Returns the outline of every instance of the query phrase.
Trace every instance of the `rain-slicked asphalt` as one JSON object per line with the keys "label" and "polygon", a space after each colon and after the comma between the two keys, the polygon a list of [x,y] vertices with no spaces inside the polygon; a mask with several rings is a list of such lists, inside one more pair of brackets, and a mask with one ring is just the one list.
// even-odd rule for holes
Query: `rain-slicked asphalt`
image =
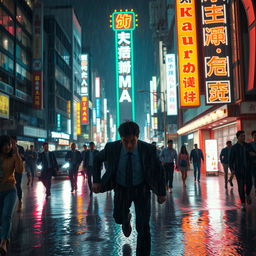
{"label": "rain-slicked asphalt", "polygon": [[[83,176],[78,177],[78,190],[75,194],[70,192],[70,184],[68,179],[59,179],[53,180],[51,197],[46,201],[42,182],[36,181],[33,187],[26,187],[26,178],[24,174],[23,183],[23,205],[21,213],[15,212],[13,223],[12,238],[8,255],[13,256],[96,256],[108,256],[135,255],[136,238],[134,209],[132,207],[132,222],[133,232],[129,238],[125,238],[119,225],[115,224],[112,216],[113,202],[113,192],[89,196],[88,187],[84,185]],[[174,190],[172,194],[168,193],[167,202],[162,205],[157,204],[156,197],[152,195],[151,233],[152,237],[152,256],[209,255],[247,255],[245,256],[256,255],[256,202],[254,188],[252,192],[253,204],[249,206],[246,212],[241,212],[236,181],[234,181],[234,189],[224,190],[224,176],[203,176],[200,184],[194,183],[191,170],[188,176],[187,187],[183,188],[180,177],[180,173],[176,172],[174,178]]]}

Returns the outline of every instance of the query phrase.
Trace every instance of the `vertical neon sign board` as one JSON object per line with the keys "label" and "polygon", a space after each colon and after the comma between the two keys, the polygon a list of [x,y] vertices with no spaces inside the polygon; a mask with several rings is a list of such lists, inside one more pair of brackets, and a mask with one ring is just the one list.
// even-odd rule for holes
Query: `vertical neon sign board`
{"label": "vertical neon sign board", "polygon": [[229,41],[228,32],[229,29],[227,17],[229,12],[227,11],[228,5],[227,0],[218,0],[218,3],[214,0],[210,0],[207,2],[201,1],[203,29],[204,51],[205,72],[206,92],[206,98],[207,104],[216,104],[231,103],[231,91],[230,86],[231,82],[230,53],[231,46]]}
{"label": "vertical neon sign board", "polygon": [[196,15],[195,0],[177,0],[176,3],[177,30],[178,47],[179,59],[179,69],[180,91],[180,107],[195,107],[200,106],[199,78],[198,57],[197,42],[197,38]]}
{"label": "vertical neon sign board", "polygon": [[135,99],[134,95],[135,91],[134,84],[134,72],[133,61],[134,57],[133,50],[133,32],[136,27],[136,16],[133,11],[119,12],[115,12],[110,16],[112,17],[111,24],[112,22],[112,27],[115,32],[115,43],[116,65],[116,105],[117,117],[116,119],[117,127],[126,120],[131,120],[135,121]]}

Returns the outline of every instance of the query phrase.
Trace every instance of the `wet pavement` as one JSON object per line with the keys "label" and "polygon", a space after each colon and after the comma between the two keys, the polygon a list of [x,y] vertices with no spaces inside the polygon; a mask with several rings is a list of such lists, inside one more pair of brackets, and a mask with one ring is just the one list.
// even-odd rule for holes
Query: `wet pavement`
{"label": "wet pavement", "polygon": [[[15,212],[13,224],[12,239],[8,256],[83,256],[108,256],[135,255],[136,239],[134,209],[132,208],[132,222],[133,232],[129,238],[125,238],[119,225],[115,224],[112,216],[113,202],[113,192],[90,196],[81,175],[78,180],[78,190],[75,194],[70,192],[70,184],[68,179],[61,179],[53,180],[52,189],[52,196],[46,201],[43,186],[38,180],[32,188],[26,186],[26,176],[23,180],[23,208],[21,213]],[[253,191],[253,204],[249,206],[246,212],[241,212],[236,183],[233,189],[224,190],[224,176],[214,176],[202,177],[201,184],[194,183],[191,170],[188,176],[187,187],[183,188],[180,177],[180,173],[175,172],[174,181],[174,190],[172,194],[168,193],[167,202],[162,205],[157,204],[156,197],[152,196],[151,230],[152,238],[152,256],[209,255],[247,255],[245,256],[256,255],[256,199]]]}

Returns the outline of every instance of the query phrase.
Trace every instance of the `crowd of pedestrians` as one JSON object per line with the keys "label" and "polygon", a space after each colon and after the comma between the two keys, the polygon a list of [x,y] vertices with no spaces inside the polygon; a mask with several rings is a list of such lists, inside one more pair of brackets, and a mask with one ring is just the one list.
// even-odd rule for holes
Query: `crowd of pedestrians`
{"label": "crowd of pedestrians", "polygon": [[[194,174],[194,182],[200,184],[202,162],[205,158],[202,151],[196,143],[189,154],[186,146],[182,145],[179,153],[175,150],[173,140],[168,140],[167,147],[159,149],[154,141],[151,145],[139,140],[139,126],[133,122],[126,122],[119,127],[120,140],[106,144],[105,148],[99,152],[92,141],[88,145],[84,144],[82,153],[76,149],[76,144],[72,142],[65,156],[65,160],[68,165],[68,172],[72,192],[77,191],[77,178],[80,167],[84,179],[86,175],[90,194],[108,191],[114,189],[114,220],[121,225],[124,234],[127,238],[132,231],[130,222],[131,218],[130,207],[133,201],[135,206],[137,237],[137,255],[150,255],[150,230],[149,226],[150,212],[150,190],[157,195],[159,204],[166,201],[166,191],[173,192],[173,178],[175,170],[181,172],[181,178],[184,189],[186,185],[187,173],[192,163]],[[40,154],[36,152],[33,145],[25,151],[23,147],[17,144],[17,137],[11,137],[4,135],[0,137],[0,242],[0,254],[5,255],[9,244],[12,218],[17,203],[17,210],[22,211],[22,172],[26,170],[27,186],[33,186],[37,165],[41,166],[40,180],[45,187],[46,199],[51,196],[51,181],[58,171],[59,166],[54,153],[49,151],[49,146],[47,142],[43,143],[43,150]],[[256,131],[251,131],[252,142],[246,144],[245,131],[238,131],[236,135],[237,141],[233,146],[231,141],[226,141],[226,147],[221,150],[220,159],[224,172],[225,189],[233,186],[233,179],[236,177],[241,206],[242,210],[246,210],[246,206],[252,203],[251,192],[254,183],[255,194],[256,196]],[[104,165],[105,173],[101,178],[101,172]]]}

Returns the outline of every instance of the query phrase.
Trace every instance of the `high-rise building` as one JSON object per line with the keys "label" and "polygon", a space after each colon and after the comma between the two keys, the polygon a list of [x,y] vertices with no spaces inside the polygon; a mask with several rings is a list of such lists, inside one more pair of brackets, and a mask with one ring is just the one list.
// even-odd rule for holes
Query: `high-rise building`
{"label": "high-rise building", "polygon": [[33,36],[33,8],[32,1],[28,1],[22,0],[18,1],[12,0],[4,0],[0,2],[0,84],[0,133],[18,136],[19,143],[26,147],[32,144],[36,144],[40,140],[45,140],[47,136],[45,117],[44,110],[33,110],[32,78]]}

